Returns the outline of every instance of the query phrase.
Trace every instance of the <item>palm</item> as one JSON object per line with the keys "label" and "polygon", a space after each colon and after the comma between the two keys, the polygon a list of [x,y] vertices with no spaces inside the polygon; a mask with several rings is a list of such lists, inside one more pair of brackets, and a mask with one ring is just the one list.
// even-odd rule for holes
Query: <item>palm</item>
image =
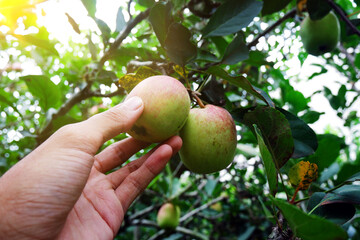
{"label": "palm", "polygon": [[124,212],[123,207],[108,177],[95,169],[93,169],[89,177],[89,179],[79,199],[70,213],[67,219],[61,234],[67,236],[69,233],[71,238],[84,239],[111,239],[116,234],[124,216]]}
{"label": "palm", "polygon": [[67,218],[64,226],[58,238],[65,239],[112,239],[117,232],[128,208],[133,201],[146,187],[155,176],[163,169],[171,155],[179,150],[181,146],[181,138],[174,137],[158,148],[154,149],[144,156],[107,175],[105,173],[124,162],[133,154],[148,144],[137,141],[133,139],[128,139],[118,143],[100,153],[95,157],[95,161],[86,184],[81,195],[72,209]]}

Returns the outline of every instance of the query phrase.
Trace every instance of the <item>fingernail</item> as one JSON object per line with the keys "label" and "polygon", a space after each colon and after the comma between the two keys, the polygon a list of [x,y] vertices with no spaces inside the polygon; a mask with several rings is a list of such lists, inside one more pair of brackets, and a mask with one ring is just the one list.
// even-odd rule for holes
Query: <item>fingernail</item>
{"label": "fingernail", "polygon": [[134,97],[132,97],[125,101],[124,104],[126,107],[132,110],[136,110],[142,106],[143,102],[141,98],[136,96]]}

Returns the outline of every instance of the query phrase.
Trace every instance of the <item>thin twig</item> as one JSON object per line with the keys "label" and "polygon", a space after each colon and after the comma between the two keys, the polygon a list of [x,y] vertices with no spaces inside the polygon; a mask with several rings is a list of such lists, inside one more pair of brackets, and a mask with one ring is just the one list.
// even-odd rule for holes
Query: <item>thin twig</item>
{"label": "thin twig", "polygon": [[127,9],[130,19],[132,19],[133,15],[132,17],[131,10],[131,5],[133,0],[131,0],[128,2]]}
{"label": "thin twig", "polygon": [[147,11],[142,12],[134,18],[129,21],[126,27],[111,45],[109,49],[105,52],[103,56],[100,60],[98,64],[98,69],[101,69],[106,61],[110,58],[112,54],[114,54],[116,50],[117,50],[124,40],[130,33],[133,28],[139,23],[143,20],[147,18],[150,12],[150,9],[145,10]]}
{"label": "thin twig", "polygon": [[342,9],[333,1],[331,0],[327,0],[328,3],[341,18],[350,28],[353,32],[359,36],[360,36],[360,32],[357,28],[349,19],[344,13]]}
{"label": "thin twig", "polygon": [[358,10],[352,13],[347,15],[348,18],[352,17],[352,16],[360,13],[360,10]]}
{"label": "thin twig", "polygon": [[136,220],[137,219],[141,218],[151,212],[155,209],[161,206],[159,205],[161,204],[156,204],[158,205],[153,205],[146,208],[133,214],[134,215],[129,216],[129,220],[132,221]]}
{"label": "thin twig", "polygon": [[[174,229],[174,231],[175,231],[194,238],[205,240],[209,239],[208,238],[207,236],[192,230],[182,227],[179,226]],[[141,220],[135,220],[131,223],[134,225],[148,226],[149,227],[159,228],[159,227],[156,222],[151,221],[149,220],[143,219]],[[153,240],[157,239],[167,232],[163,229],[161,230],[150,238],[149,240]]]}
{"label": "thin twig", "polygon": [[188,219],[194,215],[207,208],[215,203],[219,202],[226,198],[225,196],[221,196],[217,198],[216,198],[201,206],[189,212],[180,218],[180,222],[182,222]]}
{"label": "thin twig", "polygon": [[91,83],[88,82],[85,87],[75,94],[69,99],[53,114],[52,115],[50,119],[47,123],[45,127],[40,131],[36,139],[38,144],[42,143],[45,140],[50,136],[52,128],[53,128],[53,122],[58,118],[65,115],[74,105],[78,103],[87,98],[90,94]]}
{"label": "thin twig", "polygon": [[296,9],[293,9],[288,12],[281,18],[275,22],[275,23],[270,26],[260,34],[248,44],[247,43],[247,47],[250,49],[253,45],[254,47],[258,42],[260,38],[266,35],[276,28],[278,26],[284,22],[286,20],[294,17],[296,13]]}
{"label": "thin twig", "polygon": [[47,123],[45,127],[39,132],[37,137],[36,138],[38,144],[42,143],[45,140],[50,136],[53,126],[54,121],[60,117],[65,115],[70,111],[73,106],[82,101],[89,98],[94,97],[109,97],[109,98],[114,96],[124,94],[124,90],[122,88],[118,88],[116,91],[106,94],[102,94],[98,92],[91,91],[90,89],[92,84],[89,81],[86,86],[78,92],[75,94],[62,105],[56,112],[52,114],[50,119]]}
{"label": "thin twig", "polygon": [[110,98],[118,95],[125,95],[125,90],[123,88],[119,88],[115,91],[110,93],[102,94],[102,93],[95,91],[97,92],[90,92],[89,96],[94,97]]}
{"label": "thin twig", "polygon": [[[92,92],[91,89],[92,82],[88,81],[85,87],[75,94],[62,105],[51,117],[44,128],[40,132],[37,137],[37,143],[40,144],[50,136],[53,125],[52,127],[54,121],[61,116],[63,116],[68,112],[69,112],[72,107],[83,100],[92,97],[111,97],[117,95],[122,89],[118,89],[116,92],[108,94],[103,94],[96,92]],[[102,68],[104,64],[110,57],[118,48],[126,37],[130,34],[131,31],[136,25],[147,17],[151,9],[149,9],[139,14],[136,18],[129,21],[125,29],[124,30],[111,45],[109,49],[105,52],[104,56],[100,60],[98,65],[98,69]]]}

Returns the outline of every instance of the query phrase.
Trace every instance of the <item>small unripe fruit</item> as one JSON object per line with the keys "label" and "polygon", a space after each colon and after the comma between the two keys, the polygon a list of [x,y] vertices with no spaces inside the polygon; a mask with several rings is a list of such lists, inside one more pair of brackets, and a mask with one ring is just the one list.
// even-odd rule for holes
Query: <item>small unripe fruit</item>
{"label": "small unripe fruit", "polygon": [[310,54],[317,56],[321,55],[327,52],[329,52],[335,49],[339,41],[340,37],[340,25],[338,19],[334,13],[331,12],[320,20],[311,20],[309,16],[304,19],[301,25],[300,34],[305,50]]}
{"label": "small unripe fruit", "polygon": [[189,116],[184,126],[180,132],[180,136],[184,142],[179,153],[184,165],[192,172],[204,174],[216,172],[226,168],[233,160],[237,144],[237,136],[234,122],[228,111],[220,107],[212,105],[206,105],[205,108],[195,108],[190,110]]}
{"label": "small unripe fruit", "polygon": [[127,97],[128,98],[135,96],[140,97],[144,103],[144,111],[128,133],[135,138],[147,142],[160,142],[168,138],[177,134],[184,124],[188,116],[190,109],[190,98],[186,89],[182,83],[176,79],[168,76],[159,75],[150,77],[142,81],[134,87]]}
{"label": "small unripe fruit", "polygon": [[179,221],[181,212],[179,206],[175,205],[171,203],[165,203],[165,204],[161,206],[160,210],[158,211],[157,218],[157,222],[159,226],[159,227],[167,229],[172,229],[176,228],[179,224]]}
{"label": "small unripe fruit", "polygon": [[222,204],[219,202],[213,204],[209,207],[212,209],[218,212],[221,212],[222,210]]}

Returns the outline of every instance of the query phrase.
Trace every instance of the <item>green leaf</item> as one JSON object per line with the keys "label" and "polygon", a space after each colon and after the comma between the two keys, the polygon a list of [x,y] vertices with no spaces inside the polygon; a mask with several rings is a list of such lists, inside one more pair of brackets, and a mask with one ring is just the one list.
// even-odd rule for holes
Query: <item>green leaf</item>
{"label": "green leaf", "polygon": [[314,78],[315,77],[319,76],[328,72],[328,71],[324,66],[316,64],[313,64],[313,65],[321,68],[322,69],[318,72],[314,72],[310,77],[309,75],[308,80],[310,80]]}
{"label": "green leaf", "polygon": [[342,85],[339,89],[337,94],[335,95],[333,95],[330,89],[326,87],[324,87],[324,93],[325,95],[328,99],[331,106],[334,110],[338,110],[339,108],[344,109],[346,108],[346,99],[345,97],[347,90],[345,85]]}
{"label": "green leaf", "polygon": [[166,4],[163,2],[159,2],[153,6],[151,10],[148,18],[159,41],[162,46],[164,45],[165,41],[168,31],[169,26],[174,22],[173,18],[171,14],[171,6],[170,4]]}
{"label": "green leaf", "polygon": [[31,94],[39,99],[39,104],[41,108],[45,111],[46,111],[50,108],[55,108],[59,106],[61,98],[62,95],[60,90],[57,85],[54,84],[48,77],[41,75],[28,75],[20,78],[20,79],[24,80]]}
{"label": "green leaf", "polygon": [[309,15],[312,20],[319,20],[326,16],[330,11],[332,9],[330,5],[324,0],[307,0],[307,7]]}
{"label": "green leaf", "polygon": [[66,17],[67,15],[68,21],[71,25],[73,29],[76,33],[80,34],[81,32],[79,28],[79,26],[73,18],[67,13],[65,13]]}
{"label": "green leaf", "polygon": [[260,106],[262,107],[256,107],[255,110],[247,112],[244,116],[242,121],[248,126],[252,128],[254,123],[261,130],[262,136],[266,145],[270,152],[275,165],[278,170],[289,160],[293,153],[294,148],[294,144],[291,132],[290,124],[282,113],[277,110],[273,108]]}
{"label": "green leaf", "polygon": [[197,53],[196,61],[215,62],[213,63],[218,62],[219,62],[219,59],[212,53],[208,51],[200,49],[197,49],[198,52]]}
{"label": "green leaf", "polygon": [[140,5],[145,7],[148,8],[152,7],[155,3],[155,0],[137,0],[136,2]]}
{"label": "green leaf", "polygon": [[251,227],[247,227],[245,231],[240,234],[237,239],[238,240],[245,240],[250,239],[250,238],[255,230],[256,230],[256,227],[254,226],[249,226]]}
{"label": "green leaf", "polygon": [[88,41],[88,45],[89,51],[91,55],[91,57],[93,61],[97,61],[98,54],[97,53],[98,51],[96,46],[93,42],[90,35],[87,36]]}
{"label": "green leaf", "polygon": [[32,34],[24,35],[20,35],[14,34],[13,36],[17,38],[21,41],[23,41],[41,48],[46,50],[56,56],[59,56],[59,54],[52,43],[48,40],[43,39],[36,35]]}
{"label": "green leaf", "polygon": [[225,91],[222,83],[218,82],[215,78],[216,77],[212,77],[209,81],[207,81],[203,88],[201,92],[201,99],[205,100],[208,103],[213,104],[219,106],[224,106],[226,102],[225,97]]}
{"label": "green leaf", "polygon": [[294,139],[294,151],[292,157],[293,158],[299,158],[308,156],[314,154],[318,146],[317,138],[315,133],[306,123],[296,116],[289,112],[283,109],[279,108],[277,108],[286,118],[289,122],[293,139]]}
{"label": "green leaf", "polygon": [[94,18],[94,19],[102,34],[101,37],[102,37],[104,42],[107,43],[110,38],[111,34],[111,30],[107,24],[102,20],[97,18]]}
{"label": "green leaf", "polygon": [[357,53],[355,57],[354,63],[357,68],[360,69],[360,53]]}
{"label": "green leaf", "polygon": [[332,164],[327,168],[321,172],[321,175],[317,182],[318,183],[320,184],[325,182],[326,181],[332,178],[339,172],[340,168],[339,164],[336,162],[335,162]]}
{"label": "green leaf", "polygon": [[120,78],[118,82],[121,87],[125,89],[128,93],[139,83],[143,80],[149,77],[156,75],[160,75],[161,74],[151,68],[146,66],[140,66],[135,73],[130,73],[125,75]]}
{"label": "green leaf", "polygon": [[261,199],[259,196],[258,199],[263,209],[265,215],[267,219],[269,219],[274,225],[275,223],[274,217],[273,215]]}
{"label": "green leaf", "polygon": [[292,105],[292,109],[297,113],[301,111],[306,109],[308,101],[301,92],[297,91],[290,91],[286,96],[286,101]]}
{"label": "green leaf", "polygon": [[81,0],[83,4],[87,10],[88,11],[88,15],[93,18],[95,17],[96,7],[96,0]]}
{"label": "green leaf", "polygon": [[126,26],[126,22],[122,11],[122,7],[119,7],[116,20],[116,29],[115,31],[120,33],[125,27]]}
{"label": "green leaf", "polygon": [[330,166],[337,158],[340,154],[340,150],[344,141],[343,139],[331,134],[327,134],[323,135],[319,135],[318,138],[318,148],[315,153],[314,155],[308,157],[307,160],[318,165],[319,169],[319,172],[321,172],[326,168]]}
{"label": "green leaf", "polygon": [[309,124],[312,123],[313,123],[319,120],[320,116],[324,114],[324,112],[308,111],[302,116],[301,117],[301,118],[304,122]]}
{"label": "green leaf", "polygon": [[346,182],[351,183],[349,182],[360,181],[360,172],[359,172],[355,174],[346,181]]}
{"label": "green leaf", "polygon": [[117,81],[118,78],[114,72],[105,70],[102,70],[98,72],[97,73],[94,80],[98,82],[106,85],[109,86],[113,83]]}
{"label": "green leaf", "polygon": [[263,5],[262,12],[261,10],[262,15],[266,15],[271,14],[275,12],[277,12],[281,10],[287,6],[291,1],[292,0],[263,0],[264,4]]}
{"label": "green leaf", "polygon": [[360,185],[345,185],[331,192],[327,193],[323,200],[322,205],[328,204],[331,203],[350,203],[360,205]]}
{"label": "green leaf", "polygon": [[203,30],[204,37],[217,36],[223,36],[238,32],[243,28],[248,26],[255,16],[256,16],[260,13],[262,6],[262,2],[253,0],[228,0],[219,7],[216,11],[211,17],[208,23]]}
{"label": "green leaf", "polygon": [[210,38],[209,38],[215,45],[216,48],[220,56],[223,56],[225,53],[227,46],[228,48],[228,43],[225,39],[224,37],[220,36],[215,36]]}
{"label": "green leaf", "polygon": [[175,63],[181,66],[185,66],[188,62],[196,57],[197,53],[197,49],[195,45],[190,41],[191,34],[189,30],[179,23],[172,23],[169,27],[166,39],[164,44],[168,57]]}
{"label": "green leaf", "polygon": [[254,123],[254,127],[257,138],[262,159],[263,160],[265,169],[271,194],[275,196],[275,195],[277,191],[278,181],[278,177],[276,167],[274,163],[275,161],[272,157],[272,155],[266,145],[262,136],[260,129],[259,130],[255,124]]}
{"label": "green leaf", "polygon": [[299,209],[295,206],[288,203],[282,200],[276,199],[270,196],[270,197],[273,202],[281,211],[284,217],[288,222],[295,236],[300,238],[303,240],[327,240],[331,239],[342,240],[346,240],[347,236],[346,232],[339,226],[327,220],[314,215],[308,215]]}
{"label": "green leaf", "polygon": [[249,55],[249,51],[244,40],[244,35],[242,34],[238,34],[234,39],[228,46],[226,49],[221,63],[224,64],[230,65],[235,64],[241,61],[248,59]]}
{"label": "green leaf", "polygon": [[301,92],[297,91],[292,87],[287,79],[284,79],[284,80],[280,82],[281,92],[283,100],[288,103],[291,104],[291,110],[295,113],[297,113],[308,108],[307,104],[309,100],[305,98],[303,94]]}
{"label": "green leaf", "polygon": [[360,164],[351,162],[347,162],[342,165],[340,170],[337,175],[337,179],[335,180],[335,184],[339,184],[345,181],[355,174],[359,172],[359,165]]}
{"label": "green leaf", "polygon": [[234,85],[243,89],[249,93],[260,99],[270,106],[274,108],[274,104],[266,92],[252,85],[245,77],[241,76],[232,76],[228,74],[225,70],[218,66],[213,66],[206,70],[206,74],[207,73],[214,75],[223,79],[229,82]]}
{"label": "green leaf", "polygon": [[311,197],[308,202],[307,206],[307,210],[313,214],[317,215],[335,223],[341,225],[350,220],[354,215],[356,211],[356,210],[353,204],[348,203],[344,203],[334,202],[329,201],[325,204],[323,204],[324,198],[326,194],[327,193],[321,192],[315,192]]}
{"label": "green leaf", "polygon": [[212,196],[213,193],[218,182],[218,180],[214,179],[207,179],[206,185],[205,186],[205,190],[208,196]]}
{"label": "green leaf", "polygon": [[7,92],[2,89],[0,89],[0,106],[2,106],[1,102],[6,104],[6,106],[10,106],[14,108],[15,108],[14,103],[16,100],[11,93]]}
{"label": "green leaf", "polygon": [[274,64],[266,61],[267,56],[268,55],[263,52],[259,51],[250,51],[249,53],[249,57],[248,59],[243,62],[245,62],[250,65],[252,65],[258,67],[265,65],[273,66],[272,65]]}

